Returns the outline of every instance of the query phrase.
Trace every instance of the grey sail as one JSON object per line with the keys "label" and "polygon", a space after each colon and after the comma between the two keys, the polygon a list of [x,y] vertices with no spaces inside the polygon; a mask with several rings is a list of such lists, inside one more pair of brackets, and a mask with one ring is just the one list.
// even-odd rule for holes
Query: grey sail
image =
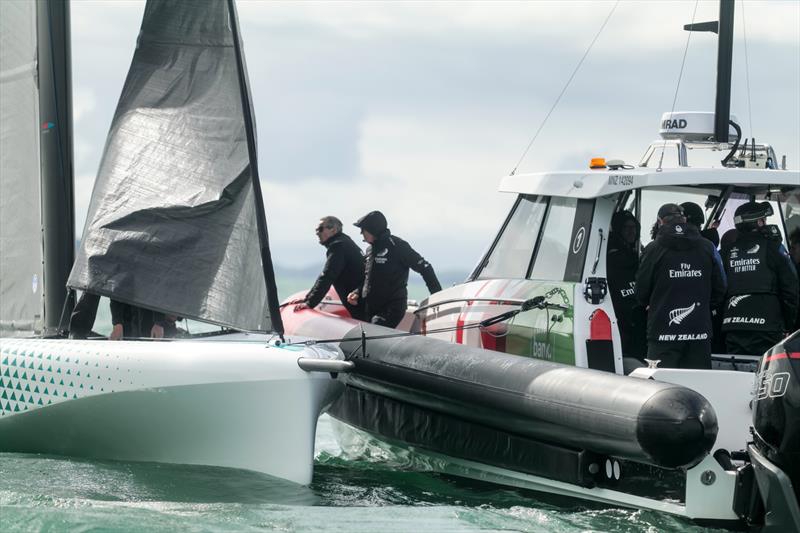
{"label": "grey sail", "polygon": [[150,0],[147,4],[135,54],[111,126],[93,192],[82,240],[69,281],[70,286],[150,309],[249,331],[273,331],[278,309],[269,310],[261,250],[266,236],[259,238],[253,179],[257,171],[247,138],[255,139],[247,102],[239,44],[232,31],[233,6],[223,0]]}
{"label": "grey sail", "polygon": [[40,182],[39,132],[41,126],[39,114],[39,93],[37,85],[37,54],[36,3],[25,0],[0,2],[0,331],[5,335],[31,334],[42,330],[44,315],[43,264]]}

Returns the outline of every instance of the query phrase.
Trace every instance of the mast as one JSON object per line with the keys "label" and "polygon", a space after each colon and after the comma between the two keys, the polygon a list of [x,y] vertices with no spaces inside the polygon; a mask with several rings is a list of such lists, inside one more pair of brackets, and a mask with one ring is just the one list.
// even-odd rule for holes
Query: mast
{"label": "mast", "polygon": [[734,11],[735,4],[734,0],[720,0],[718,43],[717,75],[715,113],[715,140],[720,143],[728,143],[729,138],[728,134],[729,129],[731,90]]}
{"label": "mast", "polygon": [[688,31],[714,32],[718,34],[717,82],[716,87],[715,116],[715,141],[719,143],[729,143],[729,134],[732,66],[734,12],[735,4],[733,0],[720,0],[719,21],[696,23],[684,25],[684,29]]}
{"label": "mast", "polygon": [[282,337],[284,332],[277,294],[277,290],[269,245],[268,234],[263,199],[257,163],[257,154],[254,124],[244,61],[241,49],[241,42],[234,0],[227,0],[228,4],[229,19],[233,36],[233,43],[237,64],[237,70],[242,107],[244,119],[251,176],[255,205],[255,211],[260,247],[261,262],[266,286],[267,301],[273,330]]}
{"label": "mast", "polygon": [[69,2],[61,0],[37,0],[38,64],[39,89],[42,228],[44,263],[44,313],[43,336],[52,335],[65,327],[59,321],[68,319],[75,299],[67,296],[66,284],[74,259],[75,236],[74,231],[72,116],[70,33],[69,28],[70,15]]}

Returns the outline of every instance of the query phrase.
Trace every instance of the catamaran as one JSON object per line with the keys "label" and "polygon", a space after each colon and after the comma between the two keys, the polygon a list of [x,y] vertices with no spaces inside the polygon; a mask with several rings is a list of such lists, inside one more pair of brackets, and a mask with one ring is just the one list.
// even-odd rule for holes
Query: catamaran
{"label": "catamaran", "polygon": [[[107,140],[79,250],[74,262],[73,182],[70,96],[69,3],[60,0],[0,2],[0,73],[2,146],[0,150],[0,323],[4,338],[0,339],[0,451],[55,454],[106,459],[211,465],[249,469],[304,484],[311,482],[317,418],[344,389],[336,374],[349,368],[336,347],[319,345],[308,349],[284,345],[256,157],[255,128],[234,0],[204,2],[153,0],[147,2],[136,49]],[[126,339],[121,341],[59,339],[72,306],[67,287],[105,296],[124,303],[221,326],[225,331],[181,340]]]}
{"label": "catamaran", "polygon": [[[769,220],[784,238],[800,224],[800,171],[788,170],[771,145],[744,141],[735,117],[730,117],[730,78],[733,1],[722,0],[719,20],[686,28],[719,32],[717,107],[713,113],[668,111],[660,120],[660,138],[650,145],[638,165],[599,160],[582,170],[506,175],[499,188],[518,197],[495,239],[466,282],[436,293],[413,310],[411,335],[350,320],[333,297],[314,310],[282,309],[287,331],[339,342],[355,370],[344,378],[348,388],[331,410],[331,416],[372,439],[428,456],[432,467],[448,473],[617,505],[662,511],[704,522],[757,525],[776,531],[800,530],[800,459],[798,453],[799,332],[768,354],[713,354],[713,370],[687,370],[639,366],[623,357],[618,319],[609,291],[608,238],[613,214],[628,210],[645,228],[655,221],[659,205],[689,201],[705,208],[706,220],[722,233],[733,227],[735,207],[749,200],[769,202],[775,214]],[[702,159],[716,158],[716,166],[702,167]]]}

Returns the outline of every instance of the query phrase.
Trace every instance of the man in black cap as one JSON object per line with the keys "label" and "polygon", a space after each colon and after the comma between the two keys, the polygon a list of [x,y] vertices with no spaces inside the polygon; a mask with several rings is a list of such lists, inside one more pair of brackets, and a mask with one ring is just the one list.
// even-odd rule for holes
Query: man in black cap
{"label": "man in black cap", "polygon": [[326,247],[326,262],[315,283],[305,297],[302,303],[296,306],[295,310],[314,307],[320,303],[332,285],[344,306],[353,318],[363,320],[363,309],[361,305],[352,305],[347,300],[348,294],[363,284],[364,274],[364,258],[360,248],[349,236],[342,232],[342,223],[337,217],[331,216],[321,218],[315,230],[320,244]]}
{"label": "man in black cap", "polygon": [[712,243],[700,235],[696,227],[687,223],[681,207],[676,204],[664,204],[658,211],[659,228],[655,239],[644,250],[636,277],[636,294],[640,303],[648,309],[647,333],[648,343],[648,359],[661,361],[660,366],[676,368],[711,368],[712,309],[721,302],[725,294],[725,276],[718,252]]}
{"label": "man in black cap", "polygon": [[782,339],[787,332],[793,331],[798,308],[798,279],[793,265],[777,228],[766,224],[766,220],[773,212],[769,202],[751,202],[742,203],[736,210],[733,218],[738,234],[736,240],[728,247],[723,250],[723,258],[728,280],[728,284],[722,329],[725,333],[727,352],[734,354],[761,355]]}
{"label": "man in black cap", "polygon": [[409,271],[411,269],[421,274],[431,294],[442,290],[432,266],[404,240],[391,234],[385,216],[379,211],[372,211],[358,220],[354,225],[360,228],[364,241],[370,245],[366,251],[365,276],[362,286],[350,293],[347,301],[353,306],[363,301],[367,321],[387,327],[396,327],[404,317],[408,299],[407,286]]}

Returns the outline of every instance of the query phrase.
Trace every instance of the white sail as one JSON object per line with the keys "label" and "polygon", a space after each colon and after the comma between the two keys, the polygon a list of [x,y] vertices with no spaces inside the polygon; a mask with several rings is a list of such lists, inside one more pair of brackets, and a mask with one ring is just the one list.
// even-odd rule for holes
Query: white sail
{"label": "white sail", "polygon": [[26,335],[41,330],[44,312],[43,261],[40,176],[40,135],[47,135],[51,127],[49,122],[41,123],[39,111],[39,94],[37,74],[37,34],[36,3],[28,0],[5,0],[0,3],[0,334]]}

